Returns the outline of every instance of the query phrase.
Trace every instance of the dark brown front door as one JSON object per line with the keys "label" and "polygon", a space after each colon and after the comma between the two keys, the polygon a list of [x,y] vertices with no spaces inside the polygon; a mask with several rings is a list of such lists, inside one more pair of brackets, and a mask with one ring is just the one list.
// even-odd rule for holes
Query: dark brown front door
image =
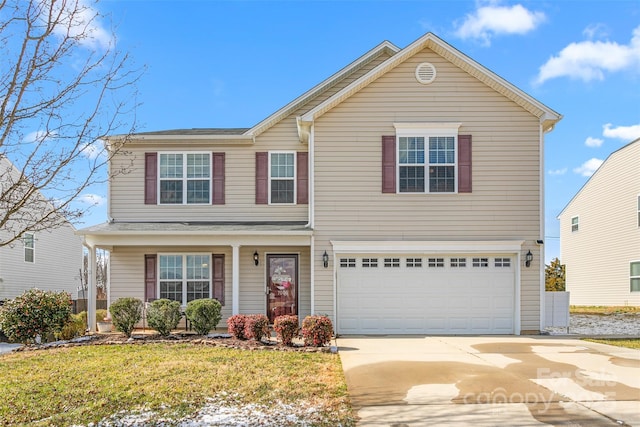
{"label": "dark brown front door", "polygon": [[298,315],[298,255],[290,255],[272,254],[267,256],[267,315],[271,324],[277,316],[284,315]]}

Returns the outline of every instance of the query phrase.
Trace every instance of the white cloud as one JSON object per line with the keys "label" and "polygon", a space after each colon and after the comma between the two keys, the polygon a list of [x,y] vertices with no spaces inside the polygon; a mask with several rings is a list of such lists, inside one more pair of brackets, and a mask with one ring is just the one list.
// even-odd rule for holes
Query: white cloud
{"label": "white cloud", "polygon": [[573,169],[573,172],[581,175],[585,177],[590,177],[599,167],[603,162],[603,160],[595,158],[593,158],[583,163],[580,167],[578,167]]}
{"label": "white cloud", "polygon": [[640,124],[636,125],[626,126],[619,126],[614,128],[611,123],[608,123],[603,126],[603,136],[610,138],[614,138],[621,139],[627,141],[631,141],[640,138]]}
{"label": "white cloud", "polygon": [[92,194],[88,193],[89,194],[84,194],[80,196],[79,195],[78,201],[85,204],[93,206],[101,206],[105,204],[106,202],[106,198],[96,194]]}
{"label": "white cloud", "polygon": [[604,140],[598,138],[588,137],[587,138],[585,141],[585,145],[588,147],[599,147],[603,144]]}
{"label": "white cloud", "polygon": [[[54,33],[61,37],[67,37],[78,38],[78,42],[85,47],[93,49],[100,48],[106,49],[112,46],[114,41],[111,32],[106,30],[100,20],[99,12],[90,5],[88,0],[69,0],[71,1],[58,2],[54,3],[55,13],[59,13],[63,6],[60,21],[60,25],[54,26]],[[42,10],[43,15],[48,14],[48,10]]]}
{"label": "white cloud", "polygon": [[548,171],[549,175],[553,176],[564,175],[567,171],[567,167],[559,169],[551,170]]}
{"label": "white cloud", "polygon": [[603,24],[599,23],[590,25],[583,30],[583,34],[589,39],[600,38],[604,38],[608,36],[607,26]]}
{"label": "white cloud", "polygon": [[106,160],[106,154],[104,145],[102,141],[94,141],[96,142],[86,144],[79,149],[83,155],[92,160],[94,160],[100,157],[104,157]]}
{"label": "white cloud", "polygon": [[23,143],[27,143],[27,144],[44,142],[46,140],[57,137],[57,133],[53,132],[49,132],[42,130],[36,130],[38,131],[33,131],[27,134],[23,138]]}
{"label": "white cloud", "polygon": [[[565,76],[574,79],[578,79],[587,82],[593,80],[603,80],[606,72],[616,72],[626,70],[638,70],[640,63],[640,26],[634,29],[632,37],[628,45],[607,41],[593,41],[589,40],[570,44],[560,51],[558,55],[552,57],[540,67],[535,83],[540,84],[551,79]],[[596,32],[588,31],[588,36],[595,36]]]}
{"label": "white cloud", "polygon": [[464,39],[470,38],[479,39],[488,46],[493,36],[504,34],[524,34],[533,30],[546,19],[545,15],[541,12],[531,11],[519,4],[511,6],[500,6],[496,3],[491,3],[485,6],[479,6],[474,13],[466,15],[463,21],[458,27],[456,31],[457,36]]}

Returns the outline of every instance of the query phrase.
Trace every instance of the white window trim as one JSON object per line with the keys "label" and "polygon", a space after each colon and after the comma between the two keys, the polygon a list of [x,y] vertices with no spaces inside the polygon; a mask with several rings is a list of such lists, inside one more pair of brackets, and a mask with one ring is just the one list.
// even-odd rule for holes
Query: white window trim
{"label": "white window trim", "polygon": [[[419,123],[409,122],[400,122],[393,124],[396,130],[396,184],[396,194],[440,194],[449,195],[458,193],[458,183],[459,179],[458,166],[458,139],[459,129],[462,124],[461,122],[423,122]],[[431,164],[429,161],[429,137],[454,137],[454,145],[455,149],[454,156],[454,192],[429,192],[429,176],[428,169]],[[400,181],[400,166],[416,166],[413,164],[399,164],[399,141],[401,137],[424,137],[425,161],[424,165],[425,170],[424,181],[425,192],[401,192],[399,183]],[[451,166],[451,164],[436,164],[443,166]]]}
{"label": "white window trim", "polygon": [[[268,204],[277,206],[296,205],[297,203],[297,151],[269,151],[268,154]],[[280,180],[293,180],[293,203],[272,203],[271,198],[272,193],[271,190],[272,179],[271,172],[271,164],[272,154],[293,154],[293,178],[284,178],[280,177],[274,178]]]}
{"label": "white window trim", "polygon": [[[213,172],[212,152],[206,151],[163,151],[158,152],[157,161],[157,204],[164,206],[179,206],[183,205],[196,206],[207,206],[212,204],[213,194]],[[186,178],[187,164],[187,154],[204,154],[209,156],[209,203],[187,203],[187,187],[186,182],[191,179]],[[179,154],[183,156],[183,177],[181,178],[183,182],[182,203],[161,203],[161,181],[166,180],[178,180],[178,178],[161,178],[160,173],[161,155],[173,155],[175,154]],[[193,178],[190,180],[204,180],[204,178]]]}
{"label": "white window trim", "polygon": [[156,294],[160,299],[160,284],[161,280],[160,273],[160,256],[181,256],[183,259],[182,272],[183,274],[182,285],[183,283],[181,307],[185,307],[187,303],[187,277],[186,270],[187,268],[186,257],[194,255],[199,256],[207,256],[209,264],[209,298],[213,298],[213,281],[212,277],[213,275],[212,254],[207,252],[192,252],[184,253],[169,252],[165,253],[158,253],[157,270],[156,275],[157,279],[156,288]]}
{"label": "white window trim", "polygon": [[[33,233],[24,233],[22,241],[23,241],[24,250],[23,257],[23,262],[31,264],[35,264],[35,234]],[[32,247],[27,247],[26,239],[27,236],[31,236]],[[27,261],[27,250],[30,250],[32,254],[32,261]]]}
{"label": "white window trim", "polygon": [[631,265],[635,263],[640,263],[640,260],[636,260],[634,261],[630,261],[629,264],[629,273],[630,271],[629,280],[629,289],[630,293],[635,293],[639,291],[631,291],[631,279],[638,278],[640,278],[640,274],[639,276],[632,276],[631,273]]}
{"label": "white window trim", "polygon": [[[572,234],[574,232],[578,232],[580,229],[580,223],[579,216],[576,215],[576,216],[571,217],[571,223],[570,221],[571,230]],[[574,219],[576,219],[576,223],[573,222]],[[575,231],[574,229],[574,224],[576,227]]]}
{"label": "white window trim", "polygon": [[637,197],[637,225],[640,229],[640,193]]}

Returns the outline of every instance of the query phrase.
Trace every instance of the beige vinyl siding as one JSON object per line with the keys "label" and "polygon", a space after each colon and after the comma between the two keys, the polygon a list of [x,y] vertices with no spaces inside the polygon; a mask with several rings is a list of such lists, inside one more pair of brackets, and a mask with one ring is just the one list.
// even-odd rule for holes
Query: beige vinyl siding
{"label": "beige vinyl siding", "polygon": [[[316,260],[325,249],[331,254],[330,240],[480,240],[521,239],[526,241],[522,254],[530,249],[535,254],[531,268],[522,268],[521,291],[521,327],[523,331],[540,330],[540,249],[531,244],[540,237],[540,127],[538,119],[517,105],[426,48],[419,54],[406,61],[318,119],[315,125],[315,224]],[[395,135],[394,122],[462,122],[459,134],[471,134],[473,139],[473,192],[469,194],[382,194],[381,189],[381,135]],[[329,269],[322,268],[316,264],[316,311],[332,312],[332,278]],[[430,85],[419,85],[414,76],[415,67],[422,62],[430,62],[437,67],[437,79]]]}
{"label": "beige vinyl siding", "polygon": [[[144,300],[144,255],[162,253],[198,253],[225,254],[225,304],[222,309],[222,319],[218,328],[226,328],[226,320],[232,313],[232,247],[211,247],[114,247],[111,253],[111,277],[110,303],[122,297],[132,297]],[[299,254],[299,314],[302,318],[310,313],[310,281],[309,248],[301,247],[241,247],[240,252],[240,308],[240,314],[266,314],[266,298],[265,294],[266,286],[266,258],[265,253],[284,253]],[[253,260],[253,253],[257,250],[260,256],[260,266],[255,266]]]}
{"label": "beige vinyl siding", "polygon": [[[570,302],[574,305],[640,305],[640,292],[630,292],[629,265],[631,261],[640,261],[640,229],[638,225],[638,197],[640,193],[640,140],[613,153],[580,191],[560,215],[561,262],[566,265],[566,288],[570,293]],[[571,232],[571,217],[579,216],[579,231]]]}
{"label": "beige vinyl siding", "polygon": [[33,288],[45,290],[68,292],[73,300],[77,298],[77,291],[80,286],[80,270],[82,266],[82,249],[81,238],[75,235],[75,229],[70,224],[48,231],[34,232],[34,263],[25,262],[25,254],[23,240],[18,240],[13,244],[0,248],[0,300],[16,298],[26,290]]}
{"label": "beige vinyl siding", "polygon": [[[131,144],[127,149],[129,154],[113,161],[115,167],[128,164],[131,159],[133,164],[127,174],[121,174],[112,179],[110,187],[110,207],[111,217],[118,221],[202,221],[206,222],[227,221],[308,221],[308,205],[255,205],[255,152],[278,150],[306,151],[307,147],[299,142],[296,131],[289,129],[283,130],[283,126],[279,125],[272,128],[260,137],[255,145],[224,146],[202,143],[173,143],[161,142],[153,145]],[[144,205],[144,160],[145,152],[179,151],[202,151],[225,152],[225,205]]]}

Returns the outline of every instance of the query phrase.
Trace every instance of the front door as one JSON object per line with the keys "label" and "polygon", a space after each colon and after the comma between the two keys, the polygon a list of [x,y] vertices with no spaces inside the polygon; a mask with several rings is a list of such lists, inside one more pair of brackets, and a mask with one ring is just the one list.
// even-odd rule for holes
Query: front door
{"label": "front door", "polygon": [[290,255],[272,254],[267,256],[267,313],[270,323],[273,323],[276,317],[282,315],[298,315],[298,297],[297,293],[298,283],[298,255]]}

